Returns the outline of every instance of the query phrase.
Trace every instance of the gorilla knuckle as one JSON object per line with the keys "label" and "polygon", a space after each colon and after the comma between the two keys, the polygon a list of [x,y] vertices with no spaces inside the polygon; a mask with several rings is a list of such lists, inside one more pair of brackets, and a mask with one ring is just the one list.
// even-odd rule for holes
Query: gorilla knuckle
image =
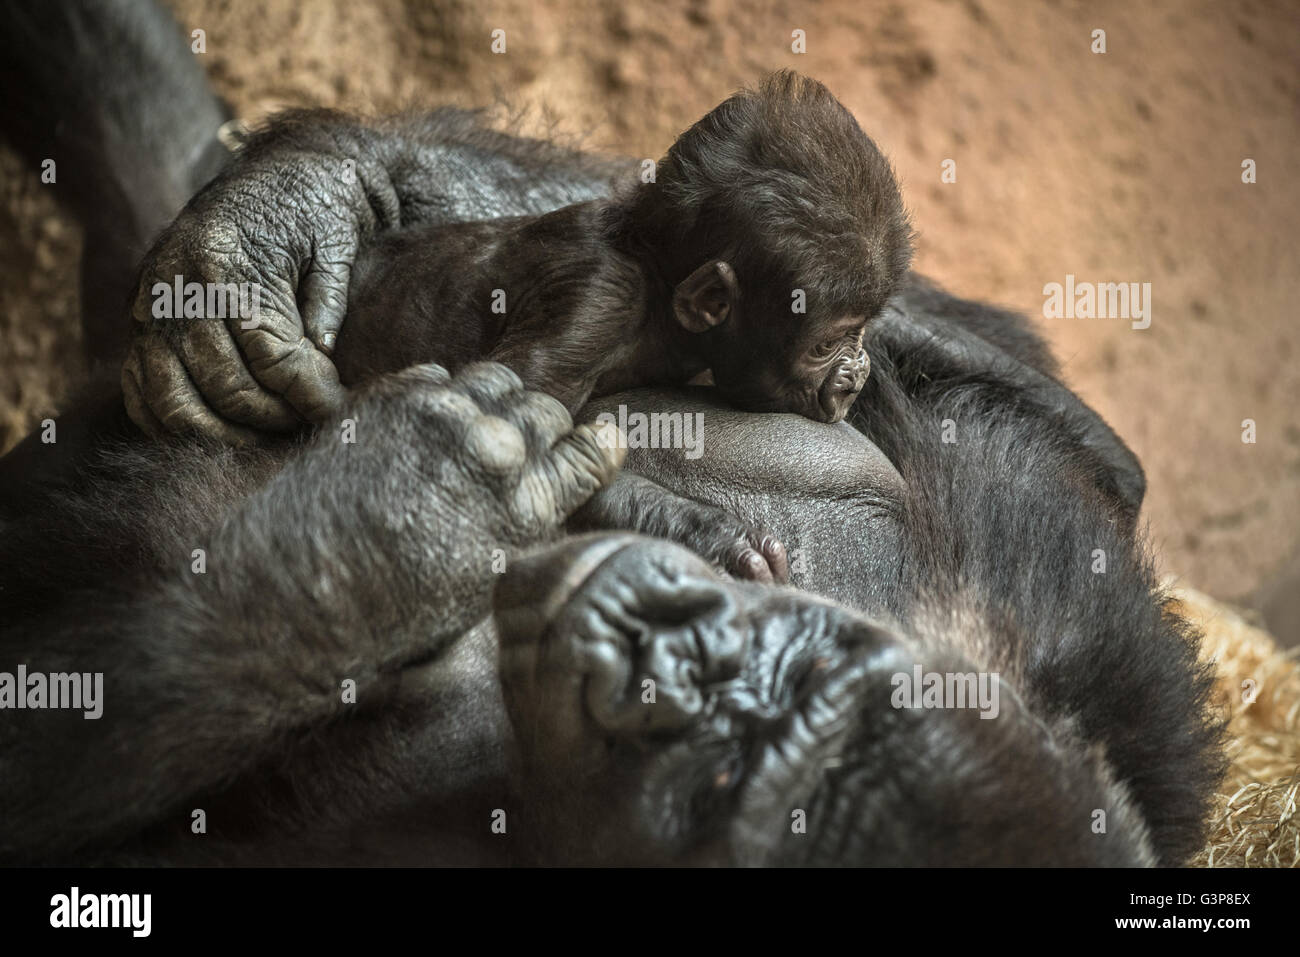
{"label": "gorilla knuckle", "polygon": [[503,417],[515,424],[525,433],[531,447],[538,451],[548,448],[554,441],[573,430],[572,416],[560,401],[545,393],[526,391],[520,393],[516,401],[509,403],[502,412]]}
{"label": "gorilla knuckle", "polygon": [[235,223],[223,217],[216,217],[206,220],[196,227],[193,239],[193,248],[196,253],[211,260],[222,260],[236,255],[241,250],[241,238],[239,229]]}
{"label": "gorilla knuckle", "polygon": [[463,369],[454,377],[454,385],[482,400],[499,400],[524,388],[521,378],[509,367],[496,362],[474,362]]}
{"label": "gorilla knuckle", "polygon": [[490,415],[479,415],[470,421],[466,432],[465,447],[466,454],[475,465],[492,475],[507,475],[522,468],[528,455],[523,435],[517,427],[503,419]]}

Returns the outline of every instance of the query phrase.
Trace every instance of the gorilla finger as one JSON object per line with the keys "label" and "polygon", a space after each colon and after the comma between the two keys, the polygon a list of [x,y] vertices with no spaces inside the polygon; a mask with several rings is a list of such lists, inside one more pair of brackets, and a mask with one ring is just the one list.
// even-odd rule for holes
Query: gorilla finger
{"label": "gorilla finger", "polygon": [[303,417],[315,425],[330,419],[342,406],[347,393],[340,381],[337,367],[304,336],[288,343],[266,327],[260,326],[242,333],[239,339],[253,376],[266,389],[281,396]]}
{"label": "gorilla finger", "polygon": [[573,429],[572,418],[565,406],[557,399],[545,393],[533,391],[523,391],[507,401],[505,409],[498,414],[518,427],[523,433],[530,454],[539,455],[549,451],[554,444]]}
{"label": "gorilla finger", "polygon": [[[141,267],[135,295],[131,305],[131,316],[134,321],[145,327],[155,326],[160,320],[154,315],[156,302],[155,287],[162,286],[170,290],[174,288],[175,276],[187,274],[179,257],[173,254],[163,259],[160,251],[155,251]],[[201,281],[205,278],[196,275],[192,277]]]}
{"label": "gorilla finger", "polygon": [[566,518],[597,491],[612,481],[627,455],[617,426],[610,423],[580,425],[555,443],[549,451],[530,467],[535,471],[519,484],[524,494],[539,480],[549,485],[558,519]]}
{"label": "gorilla finger", "polygon": [[149,407],[145,397],[140,357],[133,346],[123,365],[121,381],[124,403],[129,417],[146,434],[153,437],[159,437],[166,433],[162,424]]}
{"label": "gorilla finger", "polygon": [[327,355],[331,354],[346,312],[347,292],[350,280],[350,264],[346,261],[338,263],[314,263],[300,281],[299,294],[304,332],[317,348]]}
{"label": "gorilla finger", "polygon": [[787,551],[783,543],[773,535],[769,533],[764,533],[758,543],[757,550],[766,563],[775,581],[779,583],[789,583],[789,567]]}
{"label": "gorilla finger", "polygon": [[721,562],[723,569],[735,578],[765,583],[787,583],[789,579],[788,559],[784,545],[772,535],[766,533],[756,537],[752,536],[738,540],[724,552]]}
{"label": "gorilla finger", "polygon": [[732,546],[725,554],[721,563],[724,570],[734,578],[764,583],[773,583],[775,578],[766,558],[746,541],[741,541]]}
{"label": "gorilla finger", "polygon": [[[160,344],[137,342],[131,354],[137,360],[131,371],[148,414],[141,410],[140,417],[157,424],[166,432],[201,434],[230,445],[257,445],[263,438],[255,431],[224,420],[211,411],[187,374],[180,358]],[[131,416],[139,424],[141,419]]]}
{"label": "gorilla finger", "polygon": [[504,399],[523,390],[522,382],[517,374],[506,366],[493,362],[475,362],[460,370],[453,379],[453,386],[471,398],[490,414],[498,414],[502,411]]}
{"label": "gorilla finger", "polygon": [[499,417],[488,415],[479,415],[468,423],[463,447],[472,462],[490,475],[504,476],[517,472],[525,463],[528,452],[523,434],[516,426]]}
{"label": "gorilla finger", "polygon": [[452,377],[444,366],[431,362],[405,368],[371,381],[380,383],[385,379],[397,387],[415,388],[431,386],[444,387],[450,384]]}
{"label": "gorilla finger", "polygon": [[[132,309],[132,319],[145,324],[154,323],[155,288],[160,285],[170,291],[178,284],[239,284],[256,278],[251,264],[241,250],[238,226],[228,218],[204,218],[192,212],[182,212],[155,242],[141,270]],[[181,303],[173,303],[173,309],[181,309]]]}
{"label": "gorilla finger", "polygon": [[286,400],[267,391],[253,376],[224,324],[215,322],[194,322],[180,342],[181,355],[190,377],[213,410],[225,419],[257,428],[274,431],[294,431],[302,426],[303,419]]}

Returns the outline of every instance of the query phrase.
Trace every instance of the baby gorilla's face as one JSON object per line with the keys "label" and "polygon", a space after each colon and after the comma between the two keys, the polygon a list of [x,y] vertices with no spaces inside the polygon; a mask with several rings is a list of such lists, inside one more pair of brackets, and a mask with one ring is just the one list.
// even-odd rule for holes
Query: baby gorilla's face
{"label": "baby gorilla's face", "polygon": [[[767,337],[751,333],[740,334],[730,348],[723,349],[713,364],[714,384],[730,402],[747,411],[795,413],[817,421],[832,423],[842,420],[868,380],[870,362],[862,344],[865,324],[863,315],[837,317],[827,322],[809,322],[806,328],[793,335]],[[769,329],[788,319],[769,319],[762,327]]]}

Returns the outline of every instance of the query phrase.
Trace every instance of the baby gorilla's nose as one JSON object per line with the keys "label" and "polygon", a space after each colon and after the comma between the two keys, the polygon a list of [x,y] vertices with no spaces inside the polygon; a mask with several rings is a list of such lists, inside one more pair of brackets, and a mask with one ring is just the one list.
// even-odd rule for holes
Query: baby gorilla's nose
{"label": "baby gorilla's nose", "polygon": [[864,387],[869,374],[870,366],[869,359],[865,350],[859,350],[856,356],[842,360],[836,374],[837,388],[843,393],[855,395]]}
{"label": "baby gorilla's nose", "polygon": [[869,374],[870,363],[865,350],[859,350],[856,355],[842,358],[823,384],[820,397],[820,403],[828,421],[835,422],[843,418],[852,402],[864,387]]}

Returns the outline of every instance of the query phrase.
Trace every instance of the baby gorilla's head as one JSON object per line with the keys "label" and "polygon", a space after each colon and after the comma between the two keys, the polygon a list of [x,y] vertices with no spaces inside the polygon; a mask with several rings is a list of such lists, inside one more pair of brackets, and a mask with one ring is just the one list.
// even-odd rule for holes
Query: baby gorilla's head
{"label": "baby gorilla's head", "polygon": [[864,329],[898,287],[911,261],[911,229],[891,166],[843,105],[820,83],[784,70],[768,78],[758,91],[742,91],[725,101],[679,137],[633,204],[634,226],[655,252],[663,276],[674,285],[673,312],[682,326],[698,336],[697,353],[712,369],[717,387],[740,407],[756,411],[789,411],[829,423],[843,418],[867,379],[869,365],[862,343]]}

